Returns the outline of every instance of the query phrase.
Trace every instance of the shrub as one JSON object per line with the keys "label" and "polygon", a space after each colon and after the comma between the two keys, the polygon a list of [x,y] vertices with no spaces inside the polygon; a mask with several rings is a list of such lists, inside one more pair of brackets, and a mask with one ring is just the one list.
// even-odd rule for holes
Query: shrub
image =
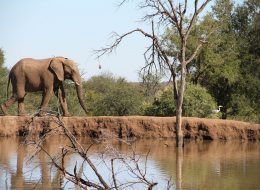
{"label": "shrub", "polygon": [[[207,91],[207,90],[199,85],[195,85],[190,83],[187,83],[186,88],[183,105],[183,116],[202,117],[210,117],[212,112],[212,110],[216,108],[216,103],[212,97]],[[171,116],[175,115],[176,108],[175,103],[173,99],[173,93],[171,88],[168,87],[164,89],[164,90],[160,96],[154,100],[152,104],[145,109],[145,115],[162,116]]]}
{"label": "shrub", "polygon": [[87,100],[88,104],[92,111],[92,115],[110,115],[117,116],[130,115],[134,115],[141,114],[141,109],[143,97],[137,88],[137,87],[129,83],[123,78],[116,78],[109,74],[104,74],[102,75],[93,77],[88,81],[86,82]]}

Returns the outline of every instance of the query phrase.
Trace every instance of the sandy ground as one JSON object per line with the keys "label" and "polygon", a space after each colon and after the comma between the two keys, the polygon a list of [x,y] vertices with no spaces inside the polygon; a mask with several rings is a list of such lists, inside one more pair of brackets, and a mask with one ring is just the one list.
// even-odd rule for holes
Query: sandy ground
{"label": "sandy ground", "polygon": [[[65,117],[62,119],[64,123],[75,135],[82,136],[88,136],[94,138],[101,138],[107,136],[114,136],[122,138],[168,138],[175,137],[176,133],[174,128],[175,124],[175,117],[152,117],[138,116],[116,117],[107,116],[105,117]],[[230,120],[210,119],[184,117],[182,126],[184,131],[185,138],[192,139],[200,139],[215,140],[219,139],[228,140],[234,139],[249,140],[260,140],[260,124],[256,124]],[[0,116],[0,136],[20,136],[28,134],[28,131],[33,134],[37,135],[45,133],[48,129],[57,127],[56,118],[50,117],[38,117],[32,118],[28,117],[10,116]]]}

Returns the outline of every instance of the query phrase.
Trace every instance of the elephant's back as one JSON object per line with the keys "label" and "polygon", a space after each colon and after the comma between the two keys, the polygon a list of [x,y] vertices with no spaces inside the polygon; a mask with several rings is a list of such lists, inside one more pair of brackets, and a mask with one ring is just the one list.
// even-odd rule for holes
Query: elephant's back
{"label": "elephant's back", "polygon": [[36,71],[42,68],[48,67],[48,63],[50,62],[50,59],[38,59],[28,58],[24,58],[20,60],[13,66],[13,67],[11,71],[15,72],[18,71],[22,71],[29,70],[27,71],[33,70],[31,71]]}
{"label": "elephant's back", "polygon": [[40,64],[49,63],[51,59],[52,58],[42,59],[27,58],[24,58],[20,60],[16,63],[16,65],[23,64],[30,64],[28,65],[33,64]]}
{"label": "elephant's back", "polygon": [[43,60],[28,58],[24,58],[17,62],[12,69],[10,73],[10,77],[12,82],[12,84],[18,83],[24,85],[25,85],[25,90],[28,92],[38,91],[41,90],[43,83],[42,79],[47,76],[47,77],[51,77],[51,75],[48,71],[49,64],[49,60],[47,59],[41,59]]}

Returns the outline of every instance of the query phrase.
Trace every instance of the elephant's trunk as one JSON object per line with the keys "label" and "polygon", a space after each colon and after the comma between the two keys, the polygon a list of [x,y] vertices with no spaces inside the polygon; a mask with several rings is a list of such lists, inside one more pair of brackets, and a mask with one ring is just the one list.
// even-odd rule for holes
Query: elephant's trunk
{"label": "elephant's trunk", "polygon": [[87,108],[86,108],[84,103],[83,100],[83,99],[82,84],[75,83],[77,94],[79,102],[81,106],[87,115],[88,111]]}

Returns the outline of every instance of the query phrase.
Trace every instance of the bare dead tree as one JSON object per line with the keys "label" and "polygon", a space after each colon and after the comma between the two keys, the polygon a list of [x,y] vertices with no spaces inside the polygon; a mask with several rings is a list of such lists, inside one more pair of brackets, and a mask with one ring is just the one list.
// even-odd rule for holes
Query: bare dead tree
{"label": "bare dead tree", "polygon": [[[65,179],[75,184],[82,189],[91,189],[106,190],[113,189],[117,190],[129,187],[135,188],[136,185],[141,185],[142,189],[152,190],[158,183],[147,178],[147,163],[149,152],[143,157],[136,153],[135,149],[127,142],[122,139],[117,139],[124,143],[127,143],[132,150],[131,155],[124,155],[112,146],[111,139],[115,139],[115,136],[108,134],[102,140],[107,140],[108,143],[104,143],[105,147],[105,152],[99,152],[101,162],[104,162],[110,172],[111,180],[107,179],[103,173],[98,168],[96,163],[90,157],[89,151],[94,147],[95,143],[93,143],[86,147],[83,147],[69,129],[65,125],[60,114],[52,112],[47,115],[49,115],[45,120],[49,124],[41,135],[36,137],[31,127],[26,137],[25,144],[31,146],[33,151],[30,160],[31,160],[42,152],[47,155],[50,165],[55,167]],[[70,143],[60,146],[58,153],[53,154],[47,150],[44,144],[49,137],[54,136],[63,135]],[[75,162],[73,171],[70,171],[64,162],[72,155],[76,155],[80,157],[82,161],[79,160]],[[127,181],[118,180],[118,176],[123,172],[127,172],[128,175],[132,177]],[[118,170],[118,166],[116,169],[116,164],[122,165],[125,171]],[[29,125],[33,121],[37,114],[34,114],[28,124]],[[96,176],[97,181],[89,178],[89,176]],[[144,160],[144,168],[140,164],[140,160]],[[85,165],[92,171],[83,169]],[[108,159],[104,159],[105,155],[109,155]]]}
{"label": "bare dead tree", "polygon": [[[194,9],[190,17],[186,16],[188,7],[188,1],[186,0],[177,2],[173,0],[143,0],[139,5],[140,9],[144,9],[149,12],[141,19],[145,21],[151,21],[151,31],[150,33],[138,28],[121,35],[114,33],[115,41],[113,44],[96,51],[98,59],[105,54],[109,54],[115,50],[124,38],[134,33],[138,33],[151,40],[151,45],[144,51],[145,65],[142,69],[145,72],[151,72],[153,68],[157,71],[168,70],[171,75],[174,98],[176,105],[176,147],[183,147],[184,144],[183,133],[181,126],[182,106],[185,87],[187,70],[186,69],[187,65],[193,61],[201,48],[213,31],[213,30],[200,35],[202,36],[197,41],[197,45],[191,55],[187,55],[187,46],[190,34],[194,26],[198,21],[198,17],[199,15],[211,0],[204,0],[199,3],[199,0],[194,0],[193,5]],[[173,27],[179,40],[179,48],[175,47],[174,54],[169,54],[160,36],[155,34],[155,23],[157,28],[164,26]],[[118,5],[120,6],[124,5],[128,0],[124,0]],[[177,76],[180,76],[179,85],[177,85]]]}

